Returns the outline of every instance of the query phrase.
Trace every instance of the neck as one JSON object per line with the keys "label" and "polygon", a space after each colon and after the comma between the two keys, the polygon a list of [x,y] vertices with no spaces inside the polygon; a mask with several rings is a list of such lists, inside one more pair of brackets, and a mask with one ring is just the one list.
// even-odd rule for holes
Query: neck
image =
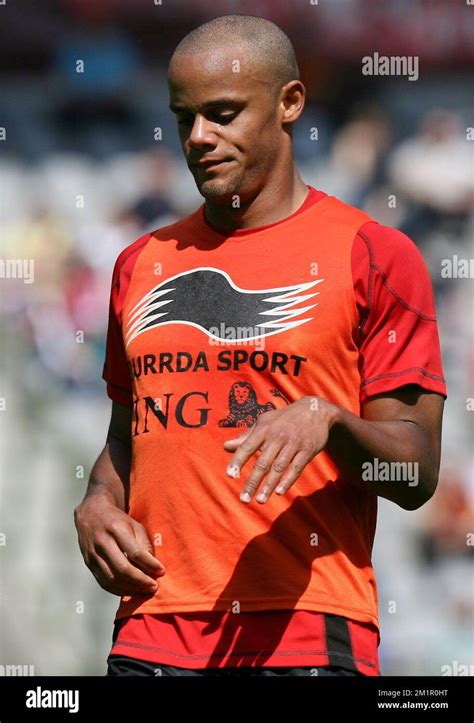
{"label": "neck", "polygon": [[291,173],[283,182],[281,178],[269,182],[253,197],[248,201],[242,202],[240,208],[234,208],[229,205],[218,205],[207,199],[205,205],[205,216],[208,223],[215,228],[225,231],[231,231],[268,225],[283,220],[298,210],[305,200],[308,194],[308,188],[301,178],[293,163]]}

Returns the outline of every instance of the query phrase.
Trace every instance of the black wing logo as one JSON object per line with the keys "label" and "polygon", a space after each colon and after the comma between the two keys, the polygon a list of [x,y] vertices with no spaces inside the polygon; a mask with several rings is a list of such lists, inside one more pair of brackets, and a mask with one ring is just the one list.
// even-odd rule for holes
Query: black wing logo
{"label": "black wing logo", "polygon": [[226,272],[212,267],[200,267],[177,274],[154,287],[129,312],[126,328],[126,345],[142,333],[159,326],[169,324],[187,324],[200,329],[210,337],[223,341],[229,341],[226,330],[247,329],[246,341],[283,332],[311,320],[313,316],[295,319],[315,307],[316,303],[296,309],[291,308],[316,296],[319,292],[305,293],[323,281],[323,279],[282,287],[255,290],[243,289],[237,286]]}

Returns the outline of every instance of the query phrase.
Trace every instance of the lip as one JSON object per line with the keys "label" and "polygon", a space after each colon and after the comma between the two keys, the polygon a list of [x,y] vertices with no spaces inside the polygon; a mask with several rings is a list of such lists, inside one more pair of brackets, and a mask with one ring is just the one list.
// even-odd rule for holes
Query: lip
{"label": "lip", "polygon": [[200,169],[208,171],[216,169],[225,163],[230,162],[230,159],[210,159],[208,160],[202,160],[196,163],[192,164],[192,166]]}

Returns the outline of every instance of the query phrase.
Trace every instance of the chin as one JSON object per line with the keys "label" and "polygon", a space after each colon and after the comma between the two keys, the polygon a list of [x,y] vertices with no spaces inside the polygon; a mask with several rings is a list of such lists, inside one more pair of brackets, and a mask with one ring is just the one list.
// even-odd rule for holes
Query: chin
{"label": "chin", "polygon": [[196,183],[199,192],[205,199],[216,202],[214,203],[230,204],[234,200],[234,196],[240,195],[242,190],[239,183],[228,179],[210,178],[200,183]]}
{"label": "chin", "polygon": [[233,199],[233,196],[238,195],[239,192],[237,187],[233,184],[217,179],[210,179],[205,181],[198,186],[198,189],[200,193],[205,199],[224,204],[225,203],[231,203]]}

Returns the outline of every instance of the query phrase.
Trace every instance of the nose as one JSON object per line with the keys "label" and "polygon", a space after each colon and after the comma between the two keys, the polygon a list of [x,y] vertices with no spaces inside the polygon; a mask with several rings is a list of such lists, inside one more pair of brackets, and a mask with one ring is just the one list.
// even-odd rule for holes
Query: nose
{"label": "nose", "polygon": [[188,141],[191,146],[201,148],[203,145],[208,146],[216,146],[216,139],[211,127],[213,125],[208,122],[204,116],[198,113],[195,117],[194,121]]}

